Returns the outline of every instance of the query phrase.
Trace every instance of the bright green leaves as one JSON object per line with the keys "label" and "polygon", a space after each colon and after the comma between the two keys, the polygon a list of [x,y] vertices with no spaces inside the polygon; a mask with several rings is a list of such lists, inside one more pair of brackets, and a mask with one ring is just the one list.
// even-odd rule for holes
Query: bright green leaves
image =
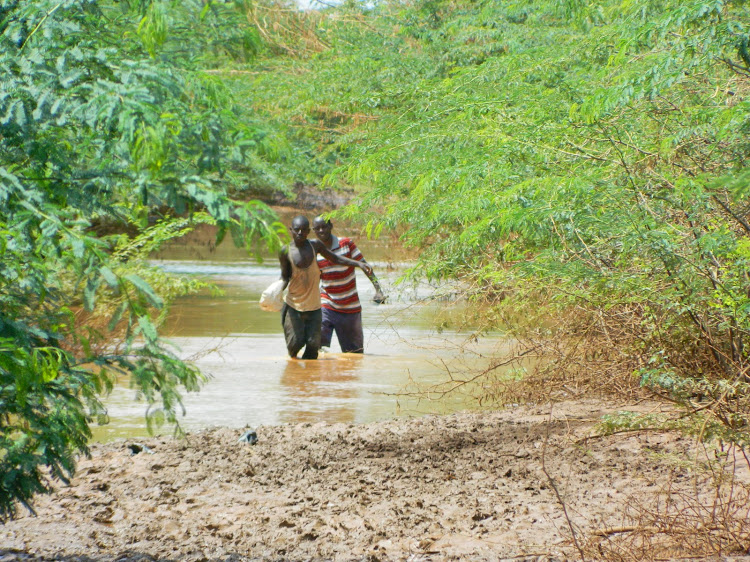
{"label": "bright green leaves", "polygon": [[142,18],[137,28],[137,34],[141,40],[145,48],[151,57],[155,57],[157,53],[157,49],[166,41],[168,32],[168,26],[164,10],[164,5],[160,2],[151,2],[145,14]]}
{"label": "bright green leaves", "polygon": [[[52,478],[66,480],[72,474],[75,464],[73,450],[87,451],[86,443],[90,435],[88,424],[88,412],[98,410],[93,380],[71,367],[69,354],[54,347],[38,347],[31,349],[19,345],[16,338],[0,337],[0,412],[3,430],[0,434],[0,449],[3,453],[0,465],[0,521],[16,514],[17,502],[29,508],[34,494],[49,491],[49,479],[40,468],[46,466]],[[7,324],[2,327],[7,334]]]}
{"label": "bright green leaves", "polygon": [[726,191],[736,197],[745,197],[750,196],[750,169],[741,169],[713,179],[712,184],[713,188]]}
{"label": "bright green leaves", "polygon": [[164,121],[160,120],[157,124],[153,125],[142,124],[135,132],[130,151],[131,157],[136,171],[148,171],[155,175],[159,173],[163,166],[175,156],[174,146],[180,127],[179,123],[172,119],[168,119]]}
{"label": "bright green leaves", "polygon": [[174,424],[182,410],[179,386],[188,391],[196,391],[203,378],[195,368],[185,364],[159,339],[158,326],[165,309],[165,301],[196,287],[194,280],[168,280],[166,274],[145,264],[146,256],[163,242],[181,234],[195,224],[214,220],[201,213],[194,220],[180,219],[156,226],[132,240],[124,236],[98,239],[85,235],[86,221],[75,220],[70,209],[57,209],[56,222],[60,227],[51,235],[42,227],[55,210],[47,205],[43,212],[16,214],[22,223],[0,229],[5,250],[0,255],[0,447],[4,452],[0,464],[0,520],[15,515],[16,501],[28,506],[33,494],[51,490],[51,479],[67,479],[74,469],[76,451],[85,452],[92,421],[106,422],[106,413],[97,396],[112,389],[113,375],[133,376],[152,412],[159,411],[164,420]]}
{"label": "bright green leaves", "polygon": [[750,67],[742,58],[742,49],[748,37],[747,20],[750,11],[744,3],[726,2],[719,0],[703,0],[656,2],[642,0],[624,3],[624,11],[610,28],[609,36],[602,39],[618,46],[600,77],[602,87],[581,107],[576,109],[576,115],[589,123],[606,118],[621,108],[642,99],[654,99],[674,87],[689,87],[703,79],[707,70],[711,76],[721,63],[736,73],[747,74]]}

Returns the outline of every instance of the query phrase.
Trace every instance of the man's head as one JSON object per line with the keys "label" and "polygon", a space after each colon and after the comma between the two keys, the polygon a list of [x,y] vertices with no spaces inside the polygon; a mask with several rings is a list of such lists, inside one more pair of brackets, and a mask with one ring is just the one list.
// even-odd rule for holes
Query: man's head
{"label": "man's head", "polygon": [[305,242],[310,231],[310,227],[308,219],[305,216],[299,215],[294,217],[291,224],[290,231],[295,245],[300,245]]}
{"label": "man's head", "polygon": [[328,245],[331,240],[331,234],[333,225],[330,220],[326,219],[322,216],[317,216],[313,221],[313,230],[317,238],[325,244]]}

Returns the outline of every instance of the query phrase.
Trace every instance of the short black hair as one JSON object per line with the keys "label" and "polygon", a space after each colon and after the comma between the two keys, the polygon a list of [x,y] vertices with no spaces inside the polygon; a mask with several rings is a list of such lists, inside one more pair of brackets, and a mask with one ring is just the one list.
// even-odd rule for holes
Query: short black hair
{"label": "short black hair", "polygon": [[323,215],[317,215],[313,221],[313,222],[317,221],[319,219],[324,221],[327,225],[332,227],[333,225],[332,221],[330,219],[326,219]]}
{"label": "short black hair", "polygon": [[295,223],[302,223],[301,226],[305,226],[309,228],[310,224],[308,218],[303,215],[297,215],[292,219],[291,223],[293,227]]}

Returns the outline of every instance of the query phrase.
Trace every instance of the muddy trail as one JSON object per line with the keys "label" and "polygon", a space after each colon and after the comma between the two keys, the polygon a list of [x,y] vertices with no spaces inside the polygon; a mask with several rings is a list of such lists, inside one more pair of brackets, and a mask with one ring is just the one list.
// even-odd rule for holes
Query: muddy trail
{"label": "muddy trail", "polygon": [[503,411],[392,420],[364,425],[311,423],[256,428],[257,444],[240,441],[241,431],[220,429],[191,434],[184,440],[160,438],[95,445],[90,459],[82,459],[75,480],[37,503],[37,517],[26,514],[0,528],[0,560],[347,560],[540,560],[580,558],[570,527],[581,537],[632,524],[627,514],[634,498],[658,497],[658,490],[695,486],[682,460],[689,458],[693,443],[678,436],[658,433],[640,433],[588,439],[604,412],[619,409],[599,402],[571,402],[535,407],[518,407]]}

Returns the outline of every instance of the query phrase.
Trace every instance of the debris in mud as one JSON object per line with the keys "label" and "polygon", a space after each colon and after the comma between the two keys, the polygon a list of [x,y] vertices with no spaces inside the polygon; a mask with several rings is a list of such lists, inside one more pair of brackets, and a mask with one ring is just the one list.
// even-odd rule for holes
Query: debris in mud
{"label": "debris in mud", "polygon": [[239,439],[237,443],[246,443],[252,445],[257,444],[258,440],[256,431],[252,430],[248,430],[243,433]]}
{"label": "debris in mud", "polygon": [[132,455],[136,455],[142,452],[144,452],[149,454],[153,454],[153,451],[147,446],[140,443],[132,443],[127,445],[130,450]]}

